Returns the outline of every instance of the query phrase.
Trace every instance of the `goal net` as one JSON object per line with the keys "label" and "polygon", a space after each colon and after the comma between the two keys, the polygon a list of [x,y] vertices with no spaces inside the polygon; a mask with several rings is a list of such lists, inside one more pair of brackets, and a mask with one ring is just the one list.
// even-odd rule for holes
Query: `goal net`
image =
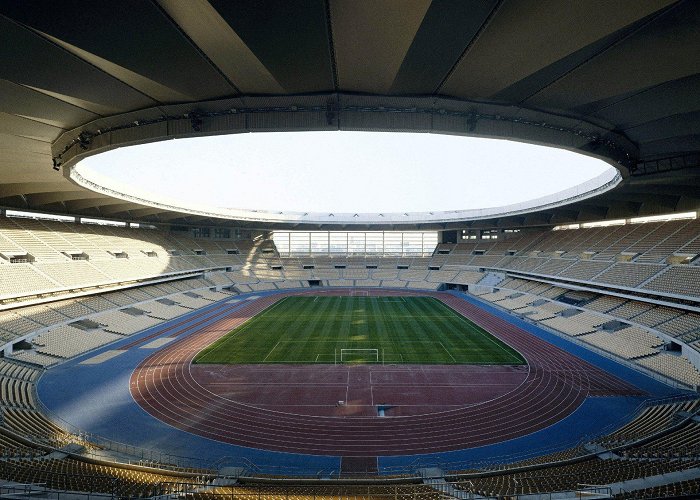
{"label": "goal net", "polygon": [[336,361],[342,363],[378,363],[380,360],[380,354],[379,349],[373,348],[341,348],[336,356]]}

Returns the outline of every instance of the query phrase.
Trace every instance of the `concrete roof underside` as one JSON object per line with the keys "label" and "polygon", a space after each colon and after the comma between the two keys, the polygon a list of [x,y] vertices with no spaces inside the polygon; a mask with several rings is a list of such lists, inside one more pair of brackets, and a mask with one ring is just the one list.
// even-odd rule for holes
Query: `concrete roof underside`
{"label": "concrete roof underside", "polygon": [[[462,222],[352,225],[352,229],[427,229],[545,225],[695,210],[700,209],[700,1],[624,0],[606,2],[555,0],[384,0],[205,0],[35,1],[12,0],[0,2],[0,207],[158,223],[217,225],[259,228],[348,229],[345,224],[266,223],[225,220],[122,200],[78,186],[64,174],[82,157],[119,146],[187,136],[264,131],[325,130],[395,130],[507,138],[562,147],[605,159],[619,169],[625,181],[606,193],[565,206],[483,220]],[[51,169],[55,161],[63,172]]]}

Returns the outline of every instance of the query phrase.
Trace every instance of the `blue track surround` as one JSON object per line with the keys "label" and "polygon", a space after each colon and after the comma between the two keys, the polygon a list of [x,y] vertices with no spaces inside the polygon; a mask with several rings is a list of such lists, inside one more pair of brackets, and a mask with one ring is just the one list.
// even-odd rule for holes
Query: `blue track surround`
{"label": "blue track surround", "polygon": [[[279,292],[257,292],[230,298],[198,310],[68,361],[45,372],[38,384],[38,396],[57,423],[67,422],[86,432],[119,442],[177,456],[197,458],[204,465],[237,466],[254,464],[253,472],[296,474],[314,474],[340,470],[340,457],[303,455],[247,448],[218,442],[177,429],[154,418],[133,401],[129,389],[130,376],[136,366],[156,350],[143,347],[149,340],[99,364],[89,365],[79,363],[104,351],[115,349],[151,335],[171,335],[214,312],[221,304],[233,304],[234,310],[244,305],[248,299]],[[562,338],[465,294],[452,292],[457,296],[511,322],[524,330],[622,378],[648,393],[649,397],[590,397],[571,415],[551,426],[526,436],[493,445],[450,452],[404,456],[378,457],[379,472],[411,471],[420,466],[439,465],[446,469],[461,468],[468,463],[488,461],[503,457],[503,461],[517,457],[536,454],[538,450],[558,451],[578,444],[583,440],[604,434],[628,421],[644,399],[665,397],[683,393],[647,376]],[[218,319],[209,317],[202,327]],[[175,331],[167,329],[174,324],[181,324]]]}

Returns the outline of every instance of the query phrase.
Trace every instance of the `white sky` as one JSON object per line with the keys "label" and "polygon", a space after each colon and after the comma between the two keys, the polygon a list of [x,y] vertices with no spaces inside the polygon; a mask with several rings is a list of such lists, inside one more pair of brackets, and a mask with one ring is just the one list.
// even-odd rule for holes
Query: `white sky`
{"label": "white sky", "polygon": [[115,187],[128,183],[131,194],[176,199],[187,205],[284,211],[356,213],[436,211],[496,207],[529,200],[563,190],[595,177],[611,167],[604,162],[563,150],[508,141],[431,134],[347,132],[289,132],[285,133],[253,133],[175,140],[123,148],[94,156],[80,162],[79,171],[88,178],[91,172],[114,179]]}

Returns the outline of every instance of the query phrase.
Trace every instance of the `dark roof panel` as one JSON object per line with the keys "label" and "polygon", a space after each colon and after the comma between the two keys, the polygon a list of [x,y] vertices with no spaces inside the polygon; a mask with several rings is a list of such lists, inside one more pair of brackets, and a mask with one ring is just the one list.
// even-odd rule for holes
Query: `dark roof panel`
{"label": "dark roof panel", "polygon": [[[572,2],[568,0],[414,0],[378,2],[374,0],[143,0],[99,1],[9,0],[0,4],[0,205],[31,209],[178,222],[208,220],[205,216],[143,206],[87,191],[52,169],[53,164],[106,148],[173,137],[266,130],[402,130],[508,138],[547,144],[598,156],[619,167],[626,179],[613,191],[564,207],[484,222],[453,222],[450,226],[495,224],[499,227],[601,216],[622,217],[664,209],[700,209],[700,201],[687,187],[697,188],[700,152],[700,2],[693,0],[624,0],[604,2]],[[242,226],[253,227],[257,222],[237,221]]]}

